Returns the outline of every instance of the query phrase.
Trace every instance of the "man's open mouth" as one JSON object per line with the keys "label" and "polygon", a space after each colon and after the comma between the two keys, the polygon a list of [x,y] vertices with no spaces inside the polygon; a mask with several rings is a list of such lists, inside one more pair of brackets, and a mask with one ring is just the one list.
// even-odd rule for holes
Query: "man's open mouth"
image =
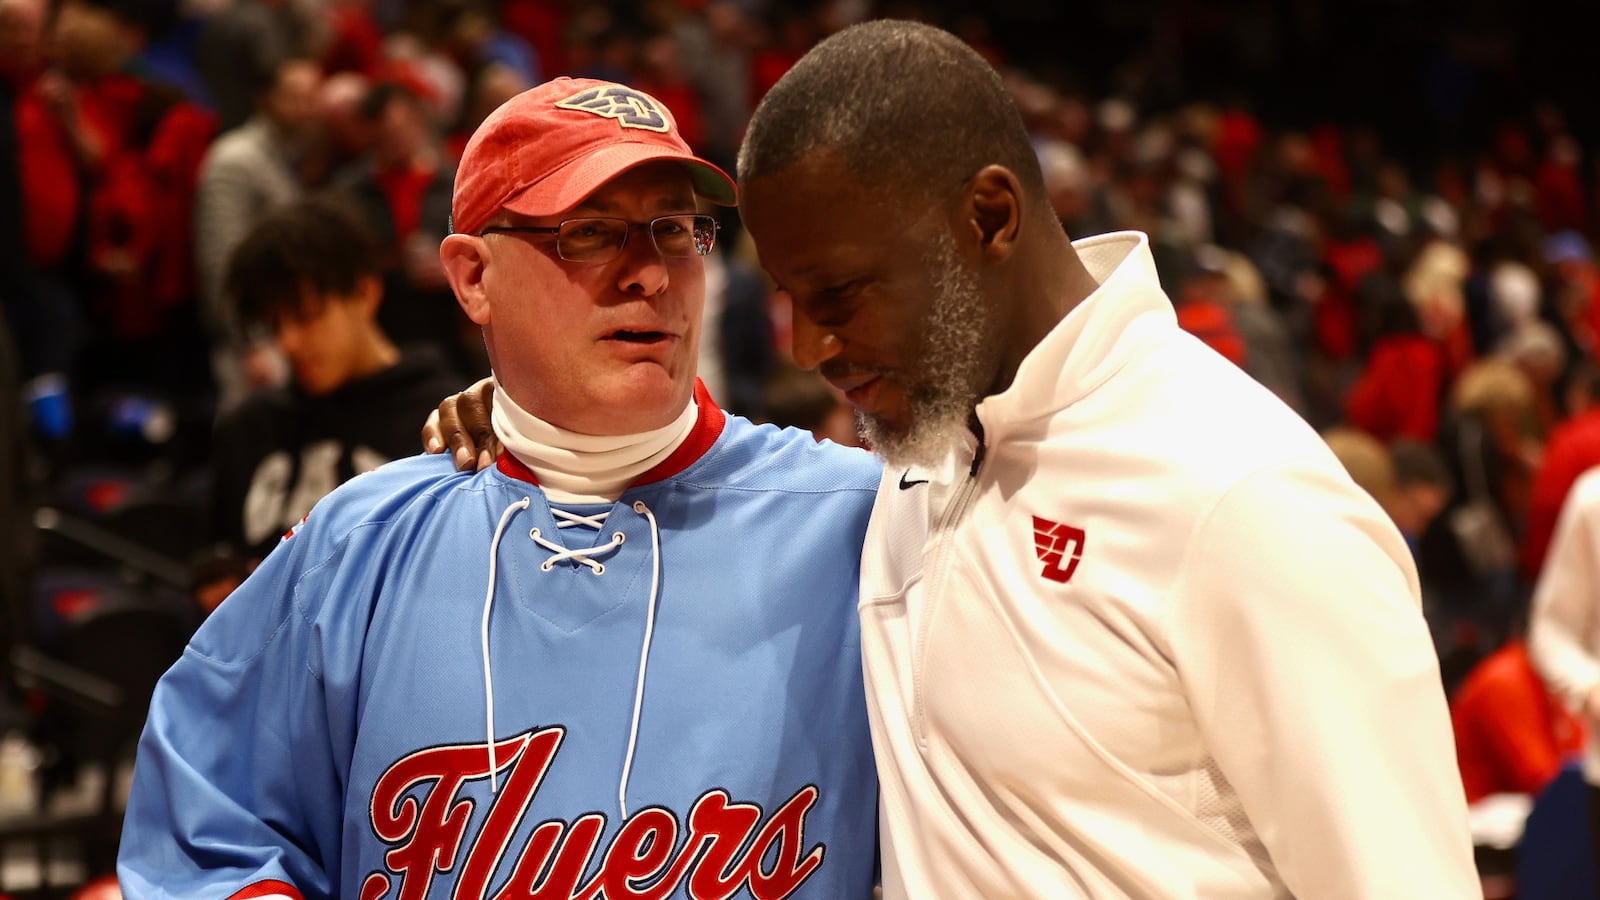
{"label": "man's open mouth", "polygon": [[643,331],[619,330],[608,335],[608,339],[637,343],[649,343],[659,341],[669,337],[667,333],[659,331]]}

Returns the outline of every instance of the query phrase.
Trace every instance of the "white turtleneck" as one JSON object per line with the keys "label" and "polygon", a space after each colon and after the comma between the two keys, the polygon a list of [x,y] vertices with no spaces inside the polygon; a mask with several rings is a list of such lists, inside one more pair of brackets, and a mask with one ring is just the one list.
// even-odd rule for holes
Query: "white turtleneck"
{"label": "white turtleneck", "polygon": [[562,429],[525,411],[498,388],[493,392],[491,426],[505,449],[530,469],[551,503],[607,503],[615,501],[629,484],[666,458],[689,436],[699,413],[693,399],[674,420],[662,428],[638,434],[618,435],[588,435]]}

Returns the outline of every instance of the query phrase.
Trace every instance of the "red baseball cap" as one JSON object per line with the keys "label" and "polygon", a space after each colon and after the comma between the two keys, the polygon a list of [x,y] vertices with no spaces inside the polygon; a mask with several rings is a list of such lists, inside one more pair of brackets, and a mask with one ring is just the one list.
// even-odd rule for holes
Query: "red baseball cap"
{"label": "red baseball cap", "polygon": [[463,234],[476,233],[502,208],[527,216],[548,216],[570,209],[614,177],[635,166],[655,160],[679,160],[692,178],[696,193],[722,206],[737,204],[735,182],[718,167],[696,156],[679,134],[670,111],[657,100],[636,89],[606,81],[560,77],[519,94],[492,112],[469,139],[457,170],[452,201],[452,231]]}

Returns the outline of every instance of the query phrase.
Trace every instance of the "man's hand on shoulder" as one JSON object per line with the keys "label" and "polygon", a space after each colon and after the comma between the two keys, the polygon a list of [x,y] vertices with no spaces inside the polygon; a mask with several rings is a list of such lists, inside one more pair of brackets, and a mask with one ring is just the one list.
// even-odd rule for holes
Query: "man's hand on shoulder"
{"label": "man's hand on shoulder", "polygon": [[491,465],[502,449],[490,423],[490,412],[494,388],[492,379],[486,377],[464,391],[446,397],[428,417],[420,433],[426,453],[440,453],[449,448],[458,471],[480,470]]}

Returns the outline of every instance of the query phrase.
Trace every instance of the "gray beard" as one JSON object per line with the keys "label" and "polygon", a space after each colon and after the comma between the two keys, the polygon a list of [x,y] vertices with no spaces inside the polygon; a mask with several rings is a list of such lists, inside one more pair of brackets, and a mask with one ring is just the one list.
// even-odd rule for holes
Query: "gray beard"
{"label": "gray beard", "polygon": [[991,326],[975,273],[962,264],[957,243],[948,232],[940,231],[926,257],[935,292],[925,321],[925,332],[916,368],[902,375],[910,409],[910,426],[901,429],[866,413],[857,412],[857,427],[864,442],[893,467],[934,467],[962,442],[971,414],[983,392],[984,343]]}

